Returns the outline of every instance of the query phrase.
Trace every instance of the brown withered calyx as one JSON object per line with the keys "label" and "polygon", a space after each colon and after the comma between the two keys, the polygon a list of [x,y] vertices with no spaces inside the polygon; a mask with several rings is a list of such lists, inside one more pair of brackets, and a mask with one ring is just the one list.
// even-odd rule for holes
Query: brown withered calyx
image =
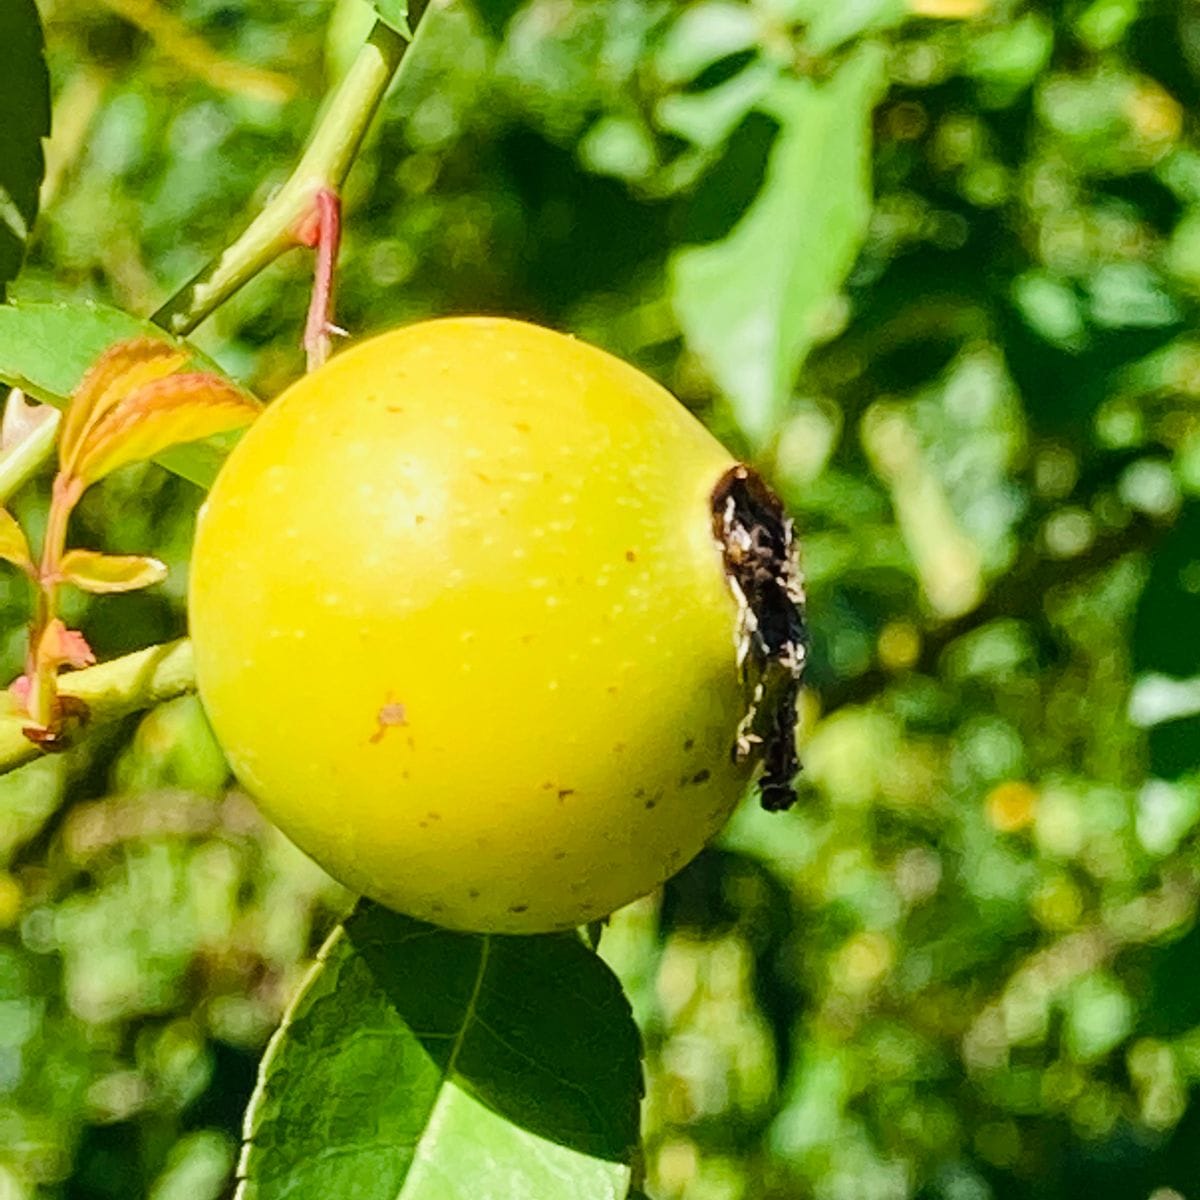
{"label": "brown withered calyx", "polygon": [[722,551],[728,582],[738,601],[737,656],[746,692],[746,710],[732,752],[737,760],[761,754],[763,769],[758,783],[762,806],[769,811],[786,810],[796,801],[794,779],[800,768],[795,739],[798,695],[807,656],[807,632],[804,617],[805,598],[792,523],[779,499],[752,469],[740,463],[724,474],[712,494],[713,533]]}

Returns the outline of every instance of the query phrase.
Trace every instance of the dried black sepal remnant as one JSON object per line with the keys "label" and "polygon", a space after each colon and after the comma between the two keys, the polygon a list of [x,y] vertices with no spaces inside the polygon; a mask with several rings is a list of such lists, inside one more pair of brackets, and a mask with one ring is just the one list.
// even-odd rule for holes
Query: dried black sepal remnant
{"label": "dried black sepal remnant", "polygon": [[783,811],[795,803],[794,779],[800,768],[795,739],[799,690],[807,655],[807,632],[804,619],[805,596],[791,521],[778,498],[752,469],[739,463],[724,474],[712,494],[713,530],[723,555],[728,582],[740,605],[737,638],[738,663],[747,692],[747,710],[739,726],[733,753],[736,762],[761,754],[763,769],[759,784],[761,805],[769,811]]}

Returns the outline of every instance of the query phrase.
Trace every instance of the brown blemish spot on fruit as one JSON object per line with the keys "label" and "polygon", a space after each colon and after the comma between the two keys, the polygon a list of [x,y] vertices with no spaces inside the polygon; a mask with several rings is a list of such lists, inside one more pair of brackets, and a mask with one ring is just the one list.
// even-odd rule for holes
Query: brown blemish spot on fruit
{"label": "brown blemish spot on fruit", "polygon": [[492,478],[480,472],[474,472],[475,478],[486,485],[491,485],[492,481]]}
{"label": "brown blemish spot on fruit", "polygon": [[692,776],[690,782],[696,785],[702,784],[708,781],[711,773],[708,769],[702,769]]}
{"label": "brown blemish spot on fruit", "polygon": [[728,585],[737,602],[739,611],[736,632],[737,656],[747,707],[732,748],[734,762],[761,759],[760,802],[769,811],[785,810],[795,802],[794,778],[800,767],[795,744],[798,693],[807,657],[807,631],[804,619],[805,595],[792,523],[781,502],[752,469],[740,463],[724,473],[712,493],[713,536],[722,554]]}
{"label": "brown blemish spot on fruit", "polygon": [[569,788],[560,788],[557,792],[557,797],[560,802],[564,801],[568,797],[575,794],[575,789]]}
{"label": "brown blemish spot on fruit", "polygon": [[436,812],[430,811],[427,815],[427,819],[430,821],[439,821],[441,818],[440,814]]}
{"label": "brown blemish spot on fruit", "polygon": [[694,749],[695,741],[693,738],[687,738],[682,745],[685,752],[689,752]]}
{"label": "brown blemish spot on fruit", "polygon": [[656,807],[658,801],[654,798],[649,798],[644,801],[644,807],[647,811],[652,810]]}
{"label": "brown blemish spot on fruit", "polygon": [[618,694],[619,688],[617,685],[609,685],[606,690],[609,694],[614,695]]}
{"label": "brown blemish spot on fruit", "polygon": [[625,557],[626,561],[632,563],[636,561],[636,554],[634,550],[630,549],[625,551]]}
{"label": "brown blemish spot on fruit", "polygon": [[514,915],[518,915],[528,911],[529,905],[527,904],[510,905],[508,911]]}
{"label": "brown blemish spot on fruit", "polygon": [[480,895],[480,891],[476,888],[472,888],[468,890],[468,897],[473,900],[479,899]]}
{"label": "brown blemish spot on fruit", "polygon": [[561,861],[565,860],[567,856],[567,852],[563,850],[554,851],[553,858],[556,861]]}
{"label": "brown blemish spot on fruit", "polygon": [[616,742],[613,747],[613,753],[620,753],[624,751],[626,747],[625,742]]}
{"label": "brown blemish spot on fruit", "polygon": [[531,644],[534,640],[534,634],[530,633],[522,635],[520,639],[521,643],[526,645]]}
{"label": "brown blemish spot on fruit", "polygon": [[426,520],[425,515],[421,514],[416,514],[414,517],[414,523],[418,525],[423,524]]}
{"label": "brown blemish spot on fruit", "polygon": [[[407,725],[406,709],[403,703],[389,701],[379,708],[377,715],[377,730],[368,740],[373,744],[377,744],[382,740],[388,729]],[[411,737],[408,743],[412,744]]]}
{"label": "brown blemish spot on fruit", "polygon": [[445,912],[444,905],[440,902],[435,901],[430,905],[431,911],[435,914],[439,914]]}

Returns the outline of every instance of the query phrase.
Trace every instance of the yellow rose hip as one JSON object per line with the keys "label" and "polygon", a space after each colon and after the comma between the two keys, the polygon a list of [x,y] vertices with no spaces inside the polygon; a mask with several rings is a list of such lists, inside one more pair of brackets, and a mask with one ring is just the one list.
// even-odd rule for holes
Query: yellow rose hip
{"label": "yellow rose hip", "polygon": [[430,321],[367,340],[292,386],[252,426],[224,466],[200,517],[192,566],[190,610],[200,696],[237,776],[281,828],[339,880],[388,906],[449,927],[530,933],[582,924],[644,894],[691,859],[716,832],[749,785],[757,753],[738,654],[746,652],[747,625],[718,543],[713,492],[736,464],[700,423],[652,380],[598,349],[550,331],[511,320],[473,318]]}

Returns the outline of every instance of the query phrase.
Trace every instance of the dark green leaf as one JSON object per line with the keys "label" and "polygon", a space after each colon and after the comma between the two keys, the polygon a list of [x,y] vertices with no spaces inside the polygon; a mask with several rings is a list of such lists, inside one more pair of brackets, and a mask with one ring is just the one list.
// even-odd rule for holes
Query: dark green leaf
{"label": "dark green leaf", "polygon": [[680,249],[671,261],[673,301],[689,346],[697,353],[731,401],[741,427],[754,442],[763,443],[777,426],[801,362],[824,331],[822,327],[866,234],[871,205],[871,113],[881,87],[881,58],[876,48],[867,45],[846,62],[827,84],[781,77],[758,107],[780,123],[761,192],[730,234],[719,242]]}
{"label": "dark green leaf", "polygon": [[50,130],[49,79],[43,56],[43,37],[34,0],[5,0],[0,5],[0,53],[3,65],[0,71],[0,300],[6,283],[16,274],[22,262],[25,242],[38,212],[38,194],[44,171],[42,140]]}
{"label": "dark green leaf", "polygon": [[1133,661],[1136,669],[1181,678],[1200,674],[1200,503],[1192,502],[1183,508],[1173,529],[1156,550],[1151,560],[1151,570],[1137,610],[1133,635]]}
{"label": "dark green leaf", "polygon": [[242,1200],[280,1200],[288,1196],[354,1196],[358,1200],[559,1200],[619,1199],[629,1187],[641,1089],[638,1034],[618,982],[574,933],[536,937],[494,937],[448,932],[366,903],[328,942],[311,977],[267,1052],[247,1123],[248,1143],[242,1160]]}
{"label": "dark green leaf", "polygon": [[[30,397],[63,408],[93,362],[112,344],[126,339],[148,337],[186,348],[195,368],[220,373],[220,369],[202,353],[151,323],[115,309],[84,303],[31,303],[0,305],[0,381],[21,388]],[[223,435],[165,451],[155,461],[204,488],[211,484],[236,435]]]}

